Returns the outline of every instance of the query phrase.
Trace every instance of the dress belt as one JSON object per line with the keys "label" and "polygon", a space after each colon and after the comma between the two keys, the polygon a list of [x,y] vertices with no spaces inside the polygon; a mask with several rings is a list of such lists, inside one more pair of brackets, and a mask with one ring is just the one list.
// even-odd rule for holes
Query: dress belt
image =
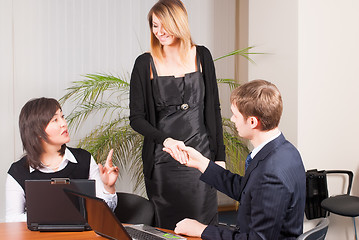
{"label": "dress belt", "polygon": [[184,103],[180,105],[174,105],[165,107],[166,111],[180,110],[185,111],[189,109],[190,107],[191,106],[187,103]]}

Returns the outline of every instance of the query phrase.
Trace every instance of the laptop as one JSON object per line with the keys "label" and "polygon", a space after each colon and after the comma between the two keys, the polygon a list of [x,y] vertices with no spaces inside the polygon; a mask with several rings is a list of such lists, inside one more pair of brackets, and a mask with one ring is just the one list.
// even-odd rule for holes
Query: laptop
{"label": "laptop", "polygon": [[62,189],[67,189],[72,190],[92,196],[96,196],[95,185],[95,180],[81,179],[54,178],[50,180],[25,180],[25,187],[26,207],[27,215],[27,226],[29,230],[36,231],[78,231],[91,230],[90,226],[86,221],[84,217],[85,209],[82,200],[77,199],[76,202],[72,202]]}
{"label": "laptop", "polygon": [[118,240],[132,240],[130,239],[139,240],[145,239],[148,240],[179,239],[186,239],[185,237],[170,233],[165,232],[158,229],[154,227],[142,224],[139,224],[124,226],[122,224],[108,206],[104,200],[99,198],[80,193],[72,190],[64,189],[66,193],[73,202],[76,202],[76,198],[83,199],[85,206],[86,214],[86,218],[88,222],[92,229],[98,234],[109,239]]}

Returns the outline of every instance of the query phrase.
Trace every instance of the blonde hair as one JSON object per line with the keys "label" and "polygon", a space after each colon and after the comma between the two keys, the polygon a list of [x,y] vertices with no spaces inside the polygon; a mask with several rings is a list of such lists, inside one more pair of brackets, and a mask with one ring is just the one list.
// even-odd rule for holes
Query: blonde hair
{"label": "blonde hair", "polygon": [[163,47],[159,41],[153,33],[153,13],[157,17],[167,32],[172,35],[180,41],[180,58],[186,63],[186,58],[191,48],[194,44],[191,37],[188,21],[188,17],[187,12],[183,4],[180,0],[159,0],[151,9],[148,14],[148,20],[151,32],[151,54],[162,62],[163,56]]}
{"label": "blonde hair", "polygon": [[239,111],[245,119],[252,116],[256,117],[260,121],[262,131],[270,130],[278,127],[282,113],[283,107],[282,98],[280,93],[277,87],[273,84],[267,81],[263,80],[253,80],[242,85],[238,87],[231,93],[230,102],[235,105]]}

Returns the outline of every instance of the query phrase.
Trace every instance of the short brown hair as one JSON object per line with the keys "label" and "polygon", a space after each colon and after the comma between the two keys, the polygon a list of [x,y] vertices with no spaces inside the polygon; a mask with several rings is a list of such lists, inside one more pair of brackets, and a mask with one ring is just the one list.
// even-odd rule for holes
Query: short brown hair
{"label": "short brown hair", "polygon": [[260,122],[262,131],[270,130],[278,127],[282,113],[283,107],[282,98],[280,93],[277,87],[273,84],[267,81],[263,80],[253,80],[238,87],[232,92],[230,100],[232,104],[236,105],[239,111],[243,116],[246,119],[251,116],[256,117]]}
{"label": "short brown hair", "polygon": [[[48,141],[48,137],[45,131],[48,124],[55,114],[58,109],[61,109],[61,107],[57,100],[50,98],[43,98],[32,99],[25,104],[21,110],[19,117],[19,124],[20,134],[23,146],[25,152],[27,157],[27,161],[30,166],[37,169],[43,167],[41,163],[40,157],[44,150],[42,144],[42,140],[46,142]],[[66,145],[64,144],[59,151],[60,155],[64,155]]]}
{"label": "short brown hair", "polygon": [[183,51],[179,51],[182,54],[181,59],[184,60],[193,44],[190,32],[188,21],[188,17],[186,9],[183,4],[180,0],[159,0],[150,10],[148,14],[148,20],[151,32],[151,52],[154,56],[160,60],[164,59],[163,58],[162,46],[159,41],[153,33],[152,29],[154,24],[152,23],[153,17],[153,13],[159,19],[161,23],[168,33],[174,36],[179,39],[181,45],[180,46]]}

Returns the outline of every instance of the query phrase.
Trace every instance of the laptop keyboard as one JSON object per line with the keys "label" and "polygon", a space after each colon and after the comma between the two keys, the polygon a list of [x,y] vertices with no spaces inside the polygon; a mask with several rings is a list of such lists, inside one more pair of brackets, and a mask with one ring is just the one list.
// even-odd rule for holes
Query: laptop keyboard
{"label": "laptop keyboard", "polygon": [[159,237],[143,231],[129,227],[125,227],[125,228],[128,233],[133,239],[146,240],[163,240],[164,238]]}

